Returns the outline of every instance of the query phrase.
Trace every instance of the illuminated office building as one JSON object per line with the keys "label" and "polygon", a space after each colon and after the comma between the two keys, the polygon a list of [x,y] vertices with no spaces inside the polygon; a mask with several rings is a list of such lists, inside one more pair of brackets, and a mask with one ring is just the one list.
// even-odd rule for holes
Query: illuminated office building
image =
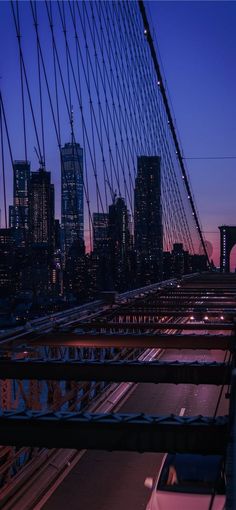
{"label": "illuminated office building", "polygon": [[13,166],[13,206],[9,206],[9,224],[10,228],[13,228],[14,234],[14,238],[17,246],[24,246],[27,244],[29,228],[29,194],[30,172],[30,163],[27,161],[18,160],[20,161],[14,161]]}
{"label": "illuminated office building", "polygon": [[83,194],[83,150],[79,143],[66,143],[61,150],[61,220],[62,242],[62,247],[64,254],[68,254],[69,250],[75,241],[84,241],[84,217]]}
{"label": "illuminated office building", "polygon": [[30,185],[29,208],[30,236],[31,246],[36,247],[48,248],[48,252],[52,252],[54,248],[54,186],[51,182],[51,173],[42,168],[41,168],[36,172],[31,172]]}

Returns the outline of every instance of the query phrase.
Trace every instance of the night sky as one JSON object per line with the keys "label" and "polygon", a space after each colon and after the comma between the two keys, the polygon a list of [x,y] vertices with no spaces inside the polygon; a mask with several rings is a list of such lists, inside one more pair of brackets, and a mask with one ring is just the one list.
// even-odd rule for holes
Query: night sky
{"label": "night sky", "polygon": [[[160,1],[145,2],[151,26],[155,29],[155,41],[158,47],[172,104],[184,157],[223,157],[236,156],[236,103],[235,99],[236,81],[236,1],[230,1]],[[236,184],[235,169],[236,159],[195,159],[186,161],[188,171],[197,208],[205,237],[213,246],[213,258],[215,263],[219,265],[219,239],[218,226],[224,224],[236,225],[236,205],[235,194]],[[10,121],[10,130],[15,149],[14,159],[24,159],[19,149],[19,129],[14,114],[16,107],[17,96],[14,84],[16,67],[20,66],[17,61],[17,43],[8,1],[0,1],[0,37],[1,41],[0,64],[1,87]],[[12,189],[11,172],[8,173],[7,190],[9,203],[11,203]],[[58,166],[53,161],[52,147],[48,147],[49,166]],[[32,169],[37,169],[36,155],[31,154]],[[68,124],[64,133],[64,141],[68,141],[70,132]],[[234,248],[233,263],[236,267],[236,248]],[[57,203],[57,218],[61,214]],[[26,49],[30,56],[31,48]]]}

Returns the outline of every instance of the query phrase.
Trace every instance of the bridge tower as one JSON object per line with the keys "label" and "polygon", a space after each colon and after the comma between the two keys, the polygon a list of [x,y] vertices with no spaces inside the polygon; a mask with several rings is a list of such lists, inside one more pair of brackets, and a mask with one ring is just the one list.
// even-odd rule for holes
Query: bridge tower
{"label": "bridge tower", "polygon": [[221,239],[220,246],[220,269],[222,273],[229,273],[230,271],[230,254],[233,247],[236,243],[236,226],[226,226],[224,225],[219,227]]}

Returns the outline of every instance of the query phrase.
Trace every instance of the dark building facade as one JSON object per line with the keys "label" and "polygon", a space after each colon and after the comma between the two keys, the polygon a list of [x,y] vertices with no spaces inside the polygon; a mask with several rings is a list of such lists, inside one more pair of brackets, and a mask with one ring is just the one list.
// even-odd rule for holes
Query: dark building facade
{"label": "dark building facade", "polygon": [[139,156],[138,163],[137,175],[135,183],[134,208],[134,244],[137,260],[137,285],[146,285],[154,283],[162,278],[162,266],[163,244],[161,194],[161,161],[159,156]]}
{"label": "dark building facade", "polygon": [[105,250],[108,244],[108,232],[109,214],[105,213],[93,213],[93,250],[96,252]]}
{"label": "dark building facade", "polygon": [[55,219],[54,223],[55,241],[55,250],[60,250],[61,248],[61,227],[60,223],[58,219]]}
{"label": "dark building facade", "polygon": [[32,172],[30,180],[30,189],[29,212],[30,236],[30,241],[32,246],[39,246],[47,248],[49,251],[53,251],[54,247],[54,186],[51,182],[51,173],[42,168],[41,168],[36,172]]}
{"label": "dark building facade", "polygon": [[73,243],[79,239],[82,241],[84,240],[84,215],[83,192],[83,150],[79,143],[66,143],[61,150],[61,219],[62,241],[62,249],[64,254],[68,254],[69,250]]}
{"label": "dark building facade", "polygon": [[87,261],[85,253],[85,248],[84,241],[80,239],[76,239],[73,243],[69,249],[66,259],[65,265],[64,276],[64,291],[66,296],[69,301],[74,299],[79,303],[84,302],[87,296],[87,280],[86,282],[87,275]]}
{"label": "dark building facade", "polygon": [[46,295],[51,292],[52,286],[52,274],[53,256],[55,244],[55,231],[54,208],[54,186],[51,182],[51,173],[42,168],[36,172],[32,172],[30,180],[29,207],[29,222],[30,232],[29,236],[30,244],[30,265],[31,273],[30,280],[33,293],[34,299],[38,299],[39,296]]}
{"label": "dark building facade", "polygon": [[2,228],[0,231],[0,298],[4,298],[14,294],[16,290],[16,282],[17,280],[14,269],[15,259],[15,251],[14,232],[12,228]]}
{"label": "dark building facade", "polygon": [[14,231],[14,235],[16,246],[25,246],[28,240],[29,226],[29,195],[30,173],[30,163],[27,161],[18,160],[13,162],[13,206],[9,206],[9,225]]}
{"label": "dark building facade", "polygon": [[129,227],[129,219],[127,207],[123,198],[119,197],[114,200],[113,204],[109,206],[108,233],[109,257],[109,265],[110,287],[120,291],[129,288],[130,272],[130,255],[131,241]]}

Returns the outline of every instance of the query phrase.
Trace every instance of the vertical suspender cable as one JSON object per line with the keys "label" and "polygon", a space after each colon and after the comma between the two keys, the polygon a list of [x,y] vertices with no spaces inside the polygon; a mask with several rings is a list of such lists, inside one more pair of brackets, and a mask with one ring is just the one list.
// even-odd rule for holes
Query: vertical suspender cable
{"label": "vertical suspender cable", "polygon": [[168,119],[171,132],[176,149],[176,155],[180,165],[183,175],[187,193],[190,198],[189,199],[191,205],[192,211],[203,248],[209,267],[210,267],[210,262],[201,230],[197,214],[193,200],[192,195],[187,176],[176,133],[166,94],[161,72],[156,53],[153,41],[151,34],[149,25],[143,0],[138,0],[140,11],[143,21],[144,27],[152,58],[158,81],[162,95]]}
{"label": "vertical suspender cable", "polygon": [[19,24],[18,26],[13,0],[11,0],[11,7],[14,21],[17,38],[18,42],[18,46],[20,58],[21,59],[23,72],[26,85],[28,97],[30,105],[30,107],[33,123],[35,133],[38,152],[41,160],[42,160],[42,153],[39,138],[36,122],[33,106],[32,100],[30,92],[29,84],[26,71],[21,44],[20,31]]}
{"label": "vertical suspender cable", "polygon": [[7,218],[7,214],[6,195],[6,190],[5,171],[5,166],[4,147],[4,139],[3,132],[2,113],[2,96],[0,91],[0,130],[1,148],[1,152],[2,168],[3,184],[4,204],[5,227],[6,229],[8,225]]}
{"label": "vertical suspender cable", "polygon": [[[25,161],[27,162],[28,159],[27,154],[27,146],[26,127],[25,107],[24,90],[23,72],[22,59],[20,59],[20,74],[21,92],[22,112],[23,127],[24,143]],[[20,31],[20,27],[19,8],[19,4],[18,0],[16,5],[17,9],[17,23],[19,28],[19,32],[17,36],[19,39],[21,36]]]}
{"label": "vertical suspender cable", "polygon": [[42,161],[39,163],[44,167],[45,165],[45,146],[44,125],[43,109],[42,92],[41,67],[40,58],[40,50],[39,46],[38,27],[37,8],[37,4],[35,0],[34,1],[30,0],[31,8],[31,9],[34,14],[34,25],[36,34],[37,52],[37,57],[38,77],[39,89],[40,111],[41,128],[42,148]]}

